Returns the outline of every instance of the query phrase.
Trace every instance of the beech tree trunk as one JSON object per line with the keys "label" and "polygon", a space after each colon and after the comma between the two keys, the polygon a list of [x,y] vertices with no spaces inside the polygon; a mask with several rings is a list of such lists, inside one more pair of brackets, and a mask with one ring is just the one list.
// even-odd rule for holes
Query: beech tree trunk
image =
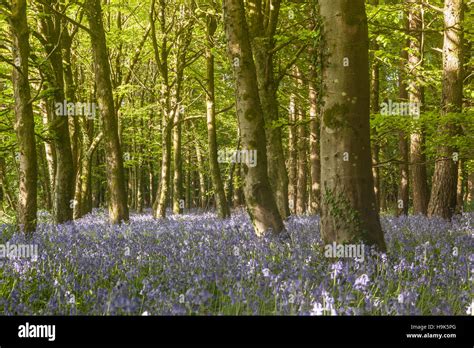
{"label": "beech tree trunk", "polygon": [[102,12],[100,0],[87,0],[86,13],[89,20],[92,49],[92,54],[94,63],[95,81],[97,88],[96,92],[101,116],[103,121],[104,143],[106,154],[107,181],[109,218],[112,224],[120,223],[129,219],[122,153],[118,131],[118,122],[113,99],[109,60],[107,52],[106,41],[102,18]]}
{"label": "beech tree trunk", "polygon": [[313,45],[310,45],[308,51],[310,57],[311,63],[309,67],[309,102],[310,106],[309,110],[310,122],[310,136],[309,140],[310,146],[310,160],[311,182],[310,201],[309,210],[311,214],[316,214],[320,212],[320,189],[321,171],[320,154],[319,141],[320,137],[319,135],[320,123],[318,105],[317,77],[316,64],[317,61],[316,56],[317,52]]}
{"label": "beech tree trunk", "polygon": [[[298,102],[296,110],[297,120],[300,122],[297,128],[298,139],[297,146],[297,190],[296,211],[299,216],[306,212],[307,196],[307,131],[305,122],[306,118],[304,109],[301,102]],[[303,90],[304,86],[300,69],[296,66],[296,71],[298,90]]]}
{"label": "beech tree trunk", "polygon": [[290,97],[289,110],[289,127],[288,148],[289,158],[288,162],[289,182],[289,187],[288,191],[289,197],[289,208],[292,213],[296,213],[297,191],[297,161],[298,157],[297,146],[297,128],[296,123],[297,119],[296,106],[296,97],[294,93],[291,93]]}
{"label": "beech tree trunk", "polygon": [[275,234],[279,234],[285,230],[284,225],[271,189],[267,173],[267,164],[265,126],[259,95],[256,72],[250,44],[248,28],[246,21],[243,0],[224,0],[223,4],[225,29],[227,40],[228,53],[233,66],[236,83],[236,97],[237,113],[243,150],[257,150],[258,159],[256,166],[251,166],[245,163],[242,164],[245,179],[244,192],[247,209],[257,235],[262,236],[270,230]]}
{"label": "beech tree trunk", "polygon": [[[407,135],[404,131],[400,131],[398,135],[398,146],[400,159],[399,170],[399,179],[397,199],[397,208],[396,212],[397,216],[404,215],[408,215],[409,211],[409,163],[410,159],[409,152],[409,140]],[[406,50],[402,50],[400,56],[401,60],[398,79],[399,79],[399,102],[408,102],[407,78],[405,69],[405,65],[408,60],[408,53]],[[404,27],[408,30],[408,19],[405,12],[404,15]],[[406,40],[407,46],[409,46],[409,40]]]}
{"label": "beech tree trunk", "polygon": [[13,47],[13,59],[14,65],[12,74],[12,78],[15,106],[15,129],[17,136],[19,155],[19,189],[18,212],[18,222],[20,230],[26,234],[30,235],[35,231],[37,222],[37,161],[34,118],[31,101],[31,96],[29,82],[29,68],[28,61],[30,52],[29,35],[26,12],[27,8],[26,0],[12,0],[11,13],[9,20],[11,30]]}
{"label": "beech tree trunk", "polygon": [[[58,114],[56,104],[62,105],[65,101],[64,86],[63,55],[61,50],[57,46],[61,36],[62,24],[61,18],[51,11],[50,6],[56,6],[57,2],[43,7],[43,11],[47,14],[40,21],[41,30],[45,51],[49,64],[49,68],[45,75],[47,80],[50,84],[49,88],[53,88],[53,96],[47,101],[53,105],[49,110],[53,111],[51,115],[49,126],[54,137],[56,153],[55,185],[53,199],[53,216],[55,223],[63,223],[72,219],[73,215],[74,177],[73,159],[72,154],[69,131],[69,119],[68,110],[62,110],[62,114]],[[71,117],[78,117],[74,113]]]}
{"label": "beech tree trunk", "polygon": [[180,200],[183,200],[182,173],[182,157],[181,153],[182,149],[182,140],[181,113],[178,109],[175,114],[175,122],[176,124],[173,131],[173,149],[174,147],[173,156],[173,214],[183,214],[183,207]]}
{"label": "beech tree trunk", "polygon": [[229,217],[230,213],[225,194],[224,187],[219,166],[218,159],[216,125],[215,98],[214,73],[214,55],[212,51],[214,47],[214,34],[217,28],[217,22],[214,14],[207,17],[207,35],[206,58],[207,75],[206,98],[207,126],[209,163],[215,195],[214,193],[217,213],[219,217],[223,219]]}
{"label": "beech tree trunk", "polygon": [[[462,67],[462,29],[461,25],[463,8],[463,0],[445,0],[444,9],[444,23],[445,29],[444,33],[443,54],[442,110],[442,116],[446,116],[450,113],[460,113],[462,110],[463,78]],[[450,219],[456,211],[457,178],[458,164],[453,158],[453,154],[457,151],[454,147],[446,145],[440,145],[437,150],[437,158],[432,183],[431,199],[429,203],[428,212],[428,216],[439,216],[446,219]],[[440,127],[439,131],[454,137],[456,134],[456,126],[453,124],[446,124]]]}
{"label": "beech tree trunk", "polygon": [[371,167],[369,91],[368,32],[364,0],[338,0],[326,1],[319,1],[322,20],[323,50],[323,104],[321,128],[321,166],[322,202],[321,235],[325,243],[353,243],[360,241],[375,245],[382,250],[386,248],[376,205]]}
{"label": "beech tree trunk", "polygon": [[[379,96],[380,90],[380,82],[379,84],[380,72],[379,63],[376,58],[375,52],[379,49],[377,41],[375,40],[370,42],[370,49],[373,51],[372,56],[370,93],[370,106],[373,114],[378,114],[380,110]],[[379,162],[379,156],[380,146],[375,140],[372,145],[372,160],[373,166],[372,171],[374,179],[374,188],[377,206],[380,211],[381,205],[381,183],[380,170],[377,165]],[[378,0],[371,0],[371,5],[378,6],[379,2]],[[377,130],[373,127],[372,132],[373,137],[376,138],[377,134]]]}
{"label": "beech tree trunk", "polygon": [[279,106],[277,96],[277,91],[278,85],[274,77],[273,49],[275,48],[275,41],[274,37],[279,16],[280,6],[280,0],[276,0],[268,1],[266,6],[262,4],[262,0],[250,0],[248,5],[251,9],[249,14],[250,20],[250,31],[252,48],[254,57],[261,105],[266,126],[266,141],[267,157],[272,159],[267,163],[268,169],[268,176],[273,193],[281,216],[284,218],[288,217],[290,213],[288,202],[288,175],[286,171],[284,153],[283,148],[281,127],[272,124],[279,120]]}
{"label": "beech tree trunk", "polygon": [[[421,107],[422,101],[422,87],[417,80],[417,76],[419,75],[422,62],[421,31],[422,27],[422,10],[420,5],[417,0],[407,0],[410,6],[408,18],[409,22],[410,38],[408,58],[408,67],[411,77],[408,88],[408,98],[410,103],[417,104]],[[429,199],[429,194],[427,182],[426,157],[424,151],[424,138],[423,129],[414,130],[410,137],[410,160],[412,165],[411,176],[412,174],[413,209],[413,213],[426,215]]]}

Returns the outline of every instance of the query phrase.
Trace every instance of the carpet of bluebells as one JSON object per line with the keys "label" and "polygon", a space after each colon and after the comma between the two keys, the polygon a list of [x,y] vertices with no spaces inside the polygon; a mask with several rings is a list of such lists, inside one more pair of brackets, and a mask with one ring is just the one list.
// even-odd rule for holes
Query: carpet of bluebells
{"label": "carpet of bluebells", "polygon": [[77,221],[54,227],[45,215],[32,240],[26,240],[8,226],[0,226],[0,243],[38,244],[39,256],[33,259],[15,258],[0,259],[0,313],[8,315],[191,315],[467,315],[473,310],[471,288],[474,259],[474,214],[466,213],[450,222],[418,216],[400,217],[381,217],[388,249],[388,253],[379,253],[366,247],[364,259],[331,259],[325,257],[319,232],[319,216],[291,217],[285,224],[292,238],[284,242],[269,238],[259,239],[253,232],[249,219],[243,211],[235,211],[231,219],[221,221],[212,213],[193,213],[156,221],[150,214],[132,215],[129,224],[108,225],[106,211],[97,210]]}

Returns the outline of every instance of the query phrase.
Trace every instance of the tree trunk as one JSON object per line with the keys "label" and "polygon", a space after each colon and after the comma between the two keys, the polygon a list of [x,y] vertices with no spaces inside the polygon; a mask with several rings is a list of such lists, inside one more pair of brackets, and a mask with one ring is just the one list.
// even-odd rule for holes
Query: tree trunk
{"label": "tree trunk", "polygon": [[198,169],[199,193],[199,197],[198,202],[200,202],[200,208],[202,209],[206,209],[207,205],[207,196],[206,191],[205,174],[204,161],[202,158],[202,152],[198,143],[197,141],[195,146],[198,165]]}
{"label": "tree trunk", "polygon": [[101,5],[99,0],[87,0],[87,5],[86,12],[89,20],[92,49],[92,54],[94,62],[95,78],[95,82],[97,86],[97,99],[103,120],[104,142],[106,154],[107,181],[109,204],[109,218],[112,223],[119,223],[123,221],[128,221],[129,217],[125,184],[122,152],[119,140],[117,116],[114,109],[114,104],[110,74],[110,68],[103,25]]}
{"label": "tree trunk", "polygon": [[20,230],[30,236],[36,228],[37,220],[37,161],[34,122],[29,81],[29,68],[28,61],[30,52],[29,37],[29,32],[26,13],[27,7],[26,0],[12,0],[11,15],[9,18],[13,44],[13,58],[14,66],[12,74],[12,79],[15,103],[15,129],[17,136],[19,155],[19,189],[18,212],[18,221]]}
{"label": "tree trunk", "polygon": [[296,123],[297,119],[296,108],[296,97],[294,93],[291,93],[290,97],[289,110],[289,130],[288,145],[289,159],[288,163],[289,181],[289,187],[288,191],[289,197],[289,208],[292,213],[296,213],[297,189],[297,136],[296,138],[297,130]]}
{"label": "tree trunk", "polygon": [[173,214],[183,214],[183,208],[181,202],[183,198],[182,177],[182,158],[181,154],[182,148],[182,140],[181,113],[178,109],[175,114],[175,120],[174,118],[176,124],[173,131],[173,194]]}
{"label": "tree trunk", "polygon": [[465,184],[464,186],[465,168],[464,162],[463,160],[459,160],[457,171],[457,178],[456,197],[455,214],[462,214],[464,207],[464,198]]}
{"label": "tree trunk", "polygon": [[233,65],[236,82],[236,97],[237,113],[243,150],[255,151],[258,155],[258,162],[254,167],[243,162],[245,181],[244,192],[247,209],[257,235],[261,236],[270,230],[275,234],[283,232],[285,228],[272,192],[267,174],[267,164],[265,127],[262,108],[260,102],[255,65],[253,60],[244,8],[243,0],[224,0],[223,4],[225,29],[229,56]]}
{"label": "tree trunk", "polygon": [[[299,216],[306,212],[307,194],[307,133],[305,121],[306,119],[304,110],[301,102],[299,101],[296,109],[297,113],[297,119],[300,123],[297,129],[298,138],[297,155],[298,156],[297,163],[297,192],[296,211]],[[296,66],[296,71],[298,90],[303,90],[303,84],[302,75],[300,69]]]}
{"label": "tree trunk", "polygon": [[[398,135],[398,146],[400,158],[399,171],[399,177],[397,207],[396,214],[397,216],[404,215],[408,215],[409,211],[409,160],[410,162],[409,153],[409,141],[407,135],[404,131],[400,131]],[[402,50],[400,56],[401,59],[398,78],[399,80],[399,89],[398,93],[400,102],[408,102],[407,78],[405,69],[405,65],[408,60],[408,53],[406,50]],[[404,14],[404,26],[407,30],[409,28],[408,19],[405,12]],[[409,46],[409,40],[406,40],[407,46]]]}
{"label": "tree trunk", "polygon": [[321,233],[324,243],[353,243],[359,240],[369,244],[373,244],[382,250],[386,249],[376,206],[372,174],[370,166],[371,160],[370,133],[368,41],[367,19],[365,11],[364,0],[335,0],[331,1],[319,1],[323,27],[323,47],[325,54],[323,58],[323,107],[321,130],[321,164],[322,202]]}
{"label": "tree trunk", "polygon": [[320,212],[320,196],[321,164],[320,160],[319,135],[320,123],[318,105],[317,79],[316,64],[316,58],[317,50],[310,44],[308,51],[311,62],[309,68],[309,102],[310,106],[309,110],[310,120],[310,158],[311,180],[310,203],[309,209],[311,214],[316,214]]}
{"label": "tree trunk", "polygon": [[471,168],[471,171],[468,176],[468,183],[467,187],[468,191],[467,200],[470,205],[472,205],[474,202],[474,170],[473,172]]}
{"label": "tree trunk", "polygon": [[[63,108],[62,113],[58,113],[57,105],[63,105],[65,101],[64,86],[63,56],[61,49],[56,49],[61,35],[61,18],[56,15],[51,11],[49,6],[44,6],[43,9],[47,16],[41,18],[40,22],[41,30],[44,40],[44,45],[45,51],[50,67],[49,71],[45,74],[50,88],[54,89],[52,99],[47,101],[53,103],[54,107],[49,110],[56,110],[51,116],[50,128],[54,137],[56,156],[55,184],[53,204],[53,216],[55,223],[60,224],[72,220],[73,216],[72,202],[74,195],[74,172],[69,130],[69,112]],[[70,116],[76,117],[78,115],[74,114]]]}
{"label": "tree trunk", "polygon": [[[52,203],[54,194],[55,183],[56,161],[55,148],[53,143],[48,140],[44,142],[44,146],[46,166],[45,171],[46,172],[45,179],[46,185],[48,186],[47,197],[48,204],[47,207],[48,211],[52,211],[53,207]],[[46,128],[50,122],[50,117],[52,116],[51,107],[43,98],[40,102],[40,108],[42,115],[42,123]],[[48,89],[44,86],[44,90]]]}
{"label": "tree trunk", "polygon": [[[376,58],[375,52],[379,49],[377,41],[375,40],[370,42],[370,50],[372,50],[371,79],[370,90],[370,104],[371,112],[375,115],[380,112],[380,105],[379,100],[380,88],[379,79],[380,72],[379,63]],[[380,197],[381,195],[381,183],[380,170],[377,165],[379,162],[379,155],[380,147],[376,139],[372,145],[372,164],[373,162],[372,172],[374,180],[374,188],[377,207],[380,211],[381,203]],[[379,6],[379,0],[370,0],[371,4],[374,6]],[[377,130],[373,127],[372,132],[373,139],[377,137]]]}
{"label": "tree trunk", "polygon": [[207,22],[207,38],[206,55],[207,77],[206,105],[207,117],[207,127],[209,158],[209,162],[213,185],[215,194],[214,195],[216,204],[216,208],[218,216],[223,219],[230,216],[230,211],[226,199],[225,193],[218,161],[215,107],[215,96],[214,73],[214,56],[212,52],[214,45],[214,36],[217,26],[215,15],[208,15]]}
{"label": "tree trunk", "polygon": [[[462,109],[463,77],[462,70],[462,26],[461,28],[463,0],[445,0],[444,9],[444,21],[443,68],[442,99],[442,115],[446,117],[450,113],[460,113]],[[428,212],[428,216],[439,216],[446,219],[450,219],[455,212],[456,206],[457,176],[457,168],[458,164],[453,159],[453,154],[456,150],[452,146],[444,145],[440,145],[437,150],[437,158],[432,183],[431,199],[429,203]],[[446,124],[440,127],[439,131],[452,137],[456,136],[456,126],[453,124]]]}
{"label": "tree trunk", "polygon": [[[411,77],[408,88],[408,98],[410,103],[421,106],[422,102],[422,87],[417,80],[417,76],[419,75],[422,62],[421,31],[422,27],[422,12],[421,7],[417,0],[406,0],[410,6],[408,18],[411,37],[409,45],[408,62],[409,73]],[[410,160],[412,164],[412,172],[413,210],[414,214],[422,214],[426,216],[429,199],[429,193],[427,183],[426,158],[424,152],[424,136],[422,128],[412,132],[410,139]]]}
{"label": "tree trunk", "polygon": [[253,9],[250,11],[250,32],[252,48],[255,62],[259,93],[264,120],[266,127],[265,132],[267,141],[266,145],[267,157],[273,159],[267,163],[268,169],[268,176],[270,183],[278,208],[280,214],[282,218],[289,217],[290,213],[288,202],[288,175],[286,171],[284,154],[282,142],[282,134],[281,127],[273,124],[279,120],[279,108],[277,96],[277,90],[278,86],[275,80],[274,75],[273,49],[275,45],[275,41],[274,37],[278,20],[280,8],[280,0],[275,0],[271,1],[271,6],[261,6],[261,0],[251,0],[248,5]]}

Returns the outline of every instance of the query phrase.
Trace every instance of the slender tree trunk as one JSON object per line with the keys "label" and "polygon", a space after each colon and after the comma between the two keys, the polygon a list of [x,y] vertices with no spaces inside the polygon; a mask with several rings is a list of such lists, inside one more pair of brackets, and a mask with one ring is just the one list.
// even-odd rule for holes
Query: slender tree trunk
{"label": "slender tree trunk", "polygon": [[458,169],[457,176],[456,198],[456,202],[455,213],[458,214],[462,214],[464,206],[464,192],[465,184],[464,186],[465,168],[464,162],[463,160],[459,160],[458,166],[457,171]]}
{"label": "slender tree trunk", "polygon": [[[53,207],[52,201],[53,201],[55,182],[56,160],[54,144],[48,140],[49,141],[44,141],[44,145],[45,159],[46,165],[44,169],[45,173],[45,181],[48,188],[47,191],[47,202],[48,200],[47,209],[48,211],[52,211]],[[42,122],[45,127],[47,127],[50,121],[51,114],[50,109],[51,109],[47,102],[44,99],[40,101],[40,108],[42,115]]]}
{"label": "slender tree trunk", "polygon": [[[305,121],[306,119],[305,113],[301,102],[299,102],[297,108],[297,118],[300,123],[297,130],[298,131],[297,162],[297,192],[296,211],[299,216],[306,212],[307,194],[307,133]],[[298,90],[303,90],[303,84],[302,75],[300,69],[296,67]]]}
{"label": "slender tree trunk", "polygon": [[195,146],[198,165],[199,170],[198,170],[199,192],[199,198],[198,202],[200,202],[200,206],[202,209],[206,209],[207,205],[207,199],[205,177],[204,172],[205,174],[204,162],[201,149],[197,141]]}
{"label": "slender tree trunk", "polygon": [[296,97],[294,93],[290,94],[289,115],[289,124],[290,122],[289,131],[288,145],[289,159],[288,163],[289,181],[289,208],[292,213],[296,213],[297,189],[297,136],[296,138],[297,130],[296,123],[297,119],[296,108]]}
{"label": "slender tree trunk", "polygon": [[244,192],[247,209],[257,235],[262,236],[269,230],[276,234],[285,231],[284,225],[271,189],[267,173],[266,141],[263,114],[258,91],[257,77],[250,44],[248,29],[245,16],[243,0],[224,0],[223,4],[225,29],[229,56],[233,65],[236,82],[236,95],[237,113],[243,149],[256,151],[258,156],[258,164],[253,166],[242,164],[245,175],[245,181]]}
{"label": "slender tree trunk", "polygon": [[[375,51],[379,50],[378,44],[375,40],[370,42],[370,49],[373,51],[372,56],[371,73],[370,96],[370,102],[371,112],[377,115],[380,111],[379,95],[380,93],[380,83],[379,85],[380,71],[379,64],[376,58]],[[379,162],[379,157],[380,147],[377,141],[373,141],[372,148],[372,164],[373,162],[372,172],[374,180],[374,188],[377,207],[380,211],[381,203],[380,197],[381,195],[381,183],[380,170],[377,165]],[[379,0],[371,0],[371,4],[374,6],[379,6]],[[375,139],[377,136],[377,131],[374,127],[372,130],[372,135]]]}
{"label": "slender tree trunk", "polygon": [[309,67],[309,100],[310,106],[309,110],[310,120],[310,158],[311,180],[310,203],[309,209],[311,214],[316,214],[320,212],[320,200],[321,164],[320,160],[319,135],[320,123],[318,105],[318,93],[316,85],[317,78],[316,65],[316,61],[317,50],[310,44],[308,51],[311,63]]}
{"label": "slender tree trunk", "polygon": [[2,156],[0,156],[0,208],[3,212],[3,205],[5,198],[5,192],[4,185],[5,179],[4,179],[6,175],[5,170],[5,159],[2,154]]}
{"label": "slender tree trunk", "polygon": [[181,112],[176,110],[175,117],[175,122],[176,124],[173,130],[173,192],[173,214],[182,214],[183,212],[181,201],[183,199],[182,176],[182,158],[181,154],[182,148],[182,141]]}
{"label": "slender tree trunk", "polygon": [[[463,79],[462,66],[463,59],[462,56],[462,29],[461,25],[463,13],[463,0],[445,0],[444,9],[444,21],[443,68],[442,99],[442,115],[447,117],[449,113],[460,113],[462,109]],[[456,208],[457,175],[458,165],[453,159],[455,148],[451,146],[442,144],[438,147],[436,164],[432,181],[432,190],[428,210],[428,216],[439,216],[446,219],[450,219],[455,212]],[[456,134],[456,125],[449,123],[440,127],[439,131],[454,137]]]}
{"label": "slender tree trunk", "polygon": [[206,110],[207,112],[207,129],[209,152],[209,162],[215,194],[214,195],[216,204],[216,208],[218,216],[223,219],[230,216],[230,211],[227,203],[223,184],[218,161],[217,142],[215,114],[215,97],[214,74],[214,56],[212,52],[214,45],[214,37],[213,37],[217,27],[217,22],[214,15],[209,15],[207,19],[207,41],[206,54],[207,76]]}
{"label": "slender tree trunk", "polygon": [[163,118],[163,122],[162,127],[163,131],[162,150],[162,161],[161,165],[160,186],[159,193],[157,196],[157,200],[158,200],[154,214],[155,218],[165,218],[166,214],[166,209],[168,204],[169,194],[170,165],[171,159],[171,120],[168,120],[168,116],[164,115]]}
{"label": "slender tree trunk", "polygon": [[350,243],[359,240],[375,245],[382,250],[386,248],[376,205],[371,168],[366,164],[371,162],[370,132],[368,44],[368,31],[364,0],[342,0],[324,1],[320,0],[320,7],[323,29],[323,48],[326,53],[323,59],[323,107],[321,130],[321,163],[322,203],[321,234],[325,243]]}
{"label": "slender tree trunk", "polygon": [[128,221],[129,215],[125,183],[122,152],[119,140],[117,116],[114,109],[114,102],[112,92],[112,85],[110,75],[110,68],[103,24],[100,0],[87,0],[87,5],[86,12],[89,20],[90,28],[90,34],[92,46],[92,54],[94,62],[95,80],[97,87],[97,97],[103,121],[104,141],[106,154],[107,170],[107,182],[109,202],[109,218],[112,223],[119,223],[123,221]]}
{"label": "slender tree trunk", "polygon": [[17,136],[19,155],[19,189],[18,212],[18,222],[21,231],[29,235],[33,233],[36,228],[37,218],[37,161],[33,111],[32,109],[30,88],[29,83],[29,68],[28,61],[30,53],[29,36],[29,32],[26,13],[27,7],[26,0],[13,0],[9,19],[13,44],[13,58],[14,66],[12,74],[13,89],[15,102],[15,129]]}
{"label": "slender tree trunk", "polygon": [[[408,88],[408,97],[410,104],[422,105],[422,87],[417,80],[417,76],[419,75],[422,62],[421,32],[422,26],[422,10],[420,5],[417,0],[406,0],[410,6],[408,18],[409,22],[409,29],[412,37],[410,40],[408,58],[409,75],[412,76]],[[426,216],[429,199],[429,194],[427,182],[426,157],[424,151],[424,138],[423,129],[419,129],[412,132],[410,139],[410,160],[412,164],[412,171],[411,169],[412,178],[413,206],[414,214],[422,214]]]}
{"label": "slender tree trunk", "polygon": [[474,171],[471,171],[468,176],[467,182],[468,181],[467,189],[468,191],[467,200],[470,205],[472,205],[474,201]]}
{"label": "slender tree trunk", "polygon": [[[409,142],[407,134],[403,131],[400,131],[398,135],[398,146],[400,158],[399,171],[399,177],[397,207],[397,216],[404,215],[408,215],[409,211],[409,164],[410,160],[409,155]],[[406,50],[402,50],[400,56],[401,60],[398,79],[399,79],[399,102],[408,102],[407,78],[405,69],[405,65],[408,60],[408,53]],[[408,19],[405,12],[404,14],[404,25],[407,30],[409,28]],[[409,40],[407,40],[407,46],[409,46]]]}

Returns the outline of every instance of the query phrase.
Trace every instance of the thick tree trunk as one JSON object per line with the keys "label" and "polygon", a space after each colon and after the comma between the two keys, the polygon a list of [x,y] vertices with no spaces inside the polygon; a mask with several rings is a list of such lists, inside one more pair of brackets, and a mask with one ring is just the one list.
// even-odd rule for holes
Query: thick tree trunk
{"label": "thick tree trunk", "polygon": [[267,164],[265,127],[262,108],[260,102],[255,65],[253,60],[244,8],[243,0],[223,0],[225,30],[229,56],[233,65],[236,82],[236,95],[237,113],[243,150],[256,151],[258,158],[257,164],[253,166],[246,164],[242,164],[244,170],[245,180],[244,192],[247,209],[257,235],[262,236],[270,230],[276,235],[285,230],[284,225],[271,189],[267,173]]}
{"label": "thick tree trunk", "polygon": [[[51,121],[49,126],[53,134],[56,152],[55,188],[53,198],[53,216],[55,223],[63,223],[73,219],[73,213],[72,204],[74,193],[74,175],[73,160],[69,132],[69,116],[68,110],[63,110],[59,114],[56,105],[61,105],[65,102],[64,85],[63,56],[61,49],[57,49],[58,42],[60,41],[61,29],[61,18],[55,15],[48,6],[44,6],[43,9],[47,15],[40,20],[41,26],[41,31],[45,40],[44,43],[45,52],[50,66],[50,71],[46,75],[50,88],[54,89],[52,99],[48,101],[54,105],[52,109],[56,111],[51,116]],[[78,116],[74,114],[73,117]]]}
{"label": "thick tree trunk", "polygon": [[280,0],[272,0],[270,6],[261,6],[261,0],[251,0],[248,5],[253,9],[250,11],[250,31],[252,48],[254,57],[259,91],[259,95],[264,118],[267,143],[266,145],[267,157],[273,159],[267,163],[268,167],[268,176],[273,193],[281,216],[284,218],[288,217],[290,213],[288,202],[288,175],[286,171],[284,154],[282,140],[282,134],[281,127],[272,125],[279,120],[279,108],[277,96],[277,84],[274,78],[274,73],[273,50],[275,45],[275,41],[274,37],[278,20],[280,8]]}
{"label": "thick tree trunk", "polygon": [[323,60],[323,107],[321,130],[321,160],[322,206],[321,233],[324,242],[353,243],[358,240],[375,245],[382,250],[386,248],[376,205],[371,167],[367,165],[371,160],[370,144],[369,101],[368,31],[364,0],[335,0],[331,1],[319,1],[323,28],[323,47],[325,54]]}
{"label": "thick tree trunk", "polygon": [[[442,99],[442,115],[461,112],[462,108],[463,76],[462,71],[462,26],[461,28],[463,0],[445,0],[444,9],[444,21],[443,68]],[[458,164],[453,159],[453,154],[456,148],[446,145],[439,145],[437,152],[437,158],[432,183],[431,199],[429,203],[428,212],[428,216],[439,216],[446,219],[450,219],[455,212],[456,207],[457,169]],[[440,127],[439,131],[454,137],[456,133],[456,126],[452,124],[447,124]]]}
{"label": "thick tree trunk", "polygon": [[19,155],[19,189],[18,212],[18,222],[21,231],[29,235],[36,229],[37,217],[37,161],[33,111],[32,109],[30,88],[29,83],[29,70],[28,61],[30,52],[29,35],[26,12],[27,7],[26,0],[12,0],[11,15],[9,19],[11,29],[13,48],[13,58],[14,66],[12,74],[12,78],[15,104],[15,129],[17,137]]}
{"label": "thick tree trunk", "polygon": [[214,45],[214,36],[217,26],[217,22],[214,15],[209,15],[207,19],[207,35],[206,58],[207,75],[206,98],[207,126],[209,162],[213,185],[215,193],[214,195],[216,204],[216,208],[218,216],[223,219],[230,216],[230,212],[226,198],[218,161],[216,126],[215,103],[214,68],[214,56],[212,52]]}
{"label": "thick tree trunk", "polygon": [[86,12],[89,20],[95,75],[95,82],[97,86],[97,98],[103,121],[104,141],[106,155],[107,181],[109,204],[109,218],[112,223],[119,223],[123,221],[128,221],[129,215],[124,175],[123,160],[121,146],[119,140],[117,115],[115,113],[109,62],[107,51],[100,0],[87,0],[87,5]]}
{"label": "thick tree trunk", "polygon": [[[417,80],[417,76],[419,75],[422,62],[421,31],[422,27],[422,10],[420,5],[417,0],[406,0],[410,5],[408,18],[409,24],[409,29],[412,37],[409,44],[408,63],[409,74],[411,78],[408,88],[408,98],[410,103],[421,106],[422,102],[422,87]],[[424,138],[423,129],[412,131],[410,138],[410,160],[412,164],[411,175],[412,173],[413,210],[414,214],[422,214],[426,216],[429,199],[429,193],[427,181],[426,157],[424,151]]]}

